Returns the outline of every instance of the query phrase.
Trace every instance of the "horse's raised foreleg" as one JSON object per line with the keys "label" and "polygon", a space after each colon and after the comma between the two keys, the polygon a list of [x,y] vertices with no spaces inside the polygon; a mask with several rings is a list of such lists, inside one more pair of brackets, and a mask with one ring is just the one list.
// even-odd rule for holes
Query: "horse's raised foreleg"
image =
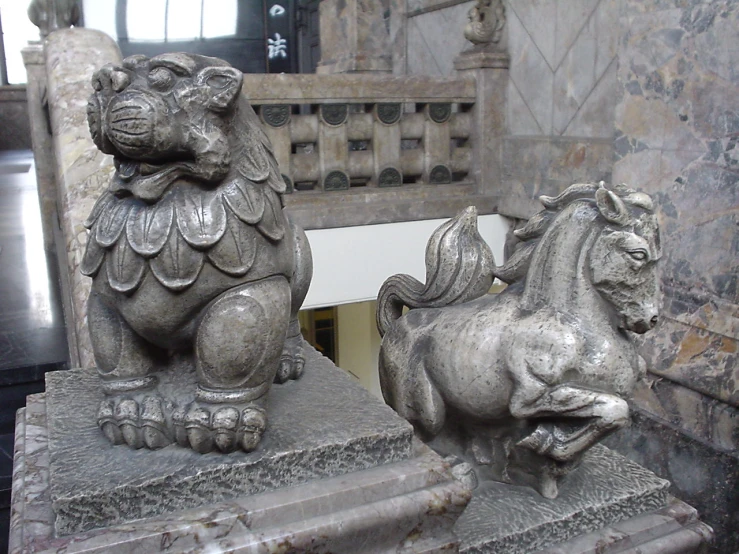
{"label": "horse's raised foreleg", "polygon": [[628,404],[618,396],[597,392],[571,385],[561,385],[549,388],[536,387],[532,389],[518,388],[511,399],[510,412],[515,418],[530,419],[541,417],[583,418],[583,424],[573,429],[564,429],[553,424],[540,424],[535,431],[520,441],[517,446],[522,446],[561,462],[571,461],[596,443],[607,434],[625,425],[628,421],[629,415]]}
{"label": "horse's raised foreleg", "polygon": [[446,409],[444,401],[436,387],[428,377],[424,353],[429,345],[423,340],[418,340],[418,330],[408,323],[407,317],[396,323],[383,339],[379,360],[379,376],[384,399],[399,415],[408,421],[425,437],[432,437],[439,433],[446,419]]}
{"label": "horse's raised foreleg", "polygon": [[628,422],[629,412],[626,401],[615,395],[592,390],[575,384],[562,382],[581,358],[580,344],[566,333],[553,333],[549,337],[541,335],[535,338],[521,336],[512,344],[508,353],[508,369],[513,382],[513,387],[509,405],[510,412],[513,417],[526,420],[549,417],[583,419],[582,425],[569,430],[550,423],[540,424],[534,431],[517,444],[558,461],[569,463],[607,434],[623,426]]}

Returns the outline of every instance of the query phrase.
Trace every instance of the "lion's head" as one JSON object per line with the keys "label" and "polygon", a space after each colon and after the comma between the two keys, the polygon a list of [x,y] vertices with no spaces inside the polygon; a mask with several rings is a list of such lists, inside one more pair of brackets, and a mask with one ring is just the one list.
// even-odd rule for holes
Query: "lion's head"
{"label": "lion's head", "polygon": [[85,224],[91,231],[81,269],[85,275],[96,276],[106,259],[106,277],[115,291],[130,293],[140,285],[149,267],[161,284],[172,290],[182,290],[193,284],[206,261],[228,275],[243,276],[254,262],[254,232],[275,243],[283,238],[286,225],[280,196],[286,189],[269,141],[247,99],[241,92],[243,75],[220,59],[182,53],[171,53],[154,57],[130,56],[119,65],[107,65],[94,74],[92,84],[95,91],[88,102],[88,120],[93,140],[101,151],[114,156],[116,171],[108,192],[102,195]]}
{"label": "lion's head", "polygon": [[88,101],[88,122],[93,140],[101,151],[114,156],[117,176],[111,186],[113,192],[130,193],[144,201],[157,201],[176,180],[194,181],[204,186],[212,186],[224,180],[231,173],[234,149],[246,154],[245,159],[238,158],[241,172],[249,179],[259,182],[267,178],[270,170],[270,161],[264,149],[270,147],[247,100],[240,94],[244,75],[223,61],[215,58],[183,53],[169,53],[150,58],[138,55],[126,58],[121,65],[106,65],[94,74],[92,84],[95,91]]}

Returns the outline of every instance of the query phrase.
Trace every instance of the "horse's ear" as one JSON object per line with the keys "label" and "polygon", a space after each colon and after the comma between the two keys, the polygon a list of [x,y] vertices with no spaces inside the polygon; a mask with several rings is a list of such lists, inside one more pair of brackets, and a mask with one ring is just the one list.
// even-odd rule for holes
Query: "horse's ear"
{"label": "horse's ear", "polygon": [[602,216],[608,221],[622,226],[627,224],[630,220],[628,209],[623,201],[613,192],[601,187],[596,192],[595,196],[597,206]]}

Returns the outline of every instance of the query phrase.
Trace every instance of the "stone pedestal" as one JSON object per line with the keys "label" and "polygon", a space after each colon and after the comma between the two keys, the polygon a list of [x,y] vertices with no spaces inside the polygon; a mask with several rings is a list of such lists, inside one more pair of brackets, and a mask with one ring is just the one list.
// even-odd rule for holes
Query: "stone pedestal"
{"label": "stone pedestal", "polygon": [[602,446],[595,446],[585,455],[581,466],[563,479],[558,499],[546,499],[529,488],[490,482],[484,484],[474,491],[473,499],[453,529],[460,542],[460,552],[522,554],[535,553],[568,554],[632,552],[629,548],[639,547],[641,554],[657,554],[698,552],[711,536],[711,529],[698,521],[696,511],[682,502],[670,498],[668,492],[669,483],[628,459]]}
{"label": "stone pedestal", "polygon": [[115,552],[194,551],[230,547],[256,552],[279,550],[294,551],[373,552],[406,548],[416,553],[455,545],[451,528],[471,496],[452,476],[447,465],[426,447],[414,442],[411,427],[326,359],[313,352],[301,380],[274,386],[270,394],[270,424],[257,452],[200,455],[174,445],[158,451],[133,451],[124,446],[111,447],[95,425],[94,410],[101,395],[97,378],[91,370],[73,370],[48,376],[46,394],[29,396],[27,407],[18,412],[10,543],[12,552],[110,552],[115,544]]}

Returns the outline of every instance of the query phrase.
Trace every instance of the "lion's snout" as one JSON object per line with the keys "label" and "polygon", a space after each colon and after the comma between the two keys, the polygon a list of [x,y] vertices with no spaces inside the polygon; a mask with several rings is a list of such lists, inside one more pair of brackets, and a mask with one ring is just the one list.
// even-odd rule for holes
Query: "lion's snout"
{"label": "lion's snout", "polygon": [[111,142],[126,156],[134,158],[144,153],[154,146],[154,126],[157,112],[148,100],[141,95],[132,96],[127,95],[114,97],[111,101],[106,116],[106,133]]}

